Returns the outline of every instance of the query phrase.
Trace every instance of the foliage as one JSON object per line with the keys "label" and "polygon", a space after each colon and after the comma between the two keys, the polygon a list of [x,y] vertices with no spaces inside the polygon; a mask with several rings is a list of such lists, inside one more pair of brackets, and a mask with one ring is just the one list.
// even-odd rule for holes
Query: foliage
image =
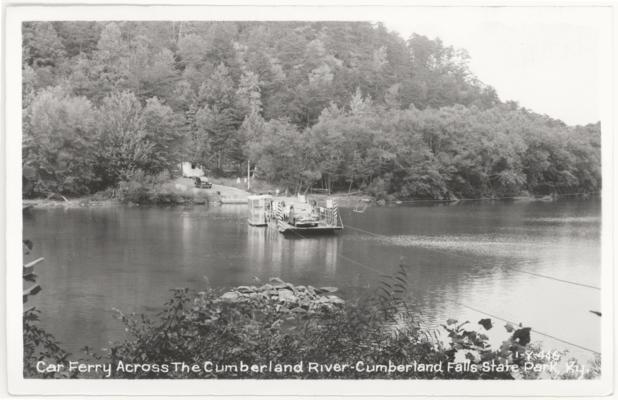
{"label": "foliage", "polygon": [[[481,370],[482,365],[524,365],[526,351],[540,353],[539,347],[530,343],[530,328],[514,328],[507,325],[507,337],[500,347],[493,348],[484,332],[493,328],[491,319],[479,320],[482,330],[473,329],[468,322],[460,323],[451,319],[442,327],[442,340],[437,333],[421,329],[406,298],[408,279],[405,267],[400,266],[395,274],[383,278],[376,292],[365,300],[348,301],[344,308],[325,308],[310,312],[291,312],[277,302],[260,296],[241,302],[224,302],[218,292],[210,289],[197,293],[182,289],[174,290],[171,298],[156,318],[116,313],[131,336],[111,349],[113,359],[127,364],[170,365],[177,363],[202,366],[205,360],[217,365],[240,364],[297,364],[300,360],[354,365],[361,360],[366,365],[410,364],[413,360],[418,364],[443,364],[443,372],[411,371],[381,371],[370,374],[371,378],[402,379],[574,379],[568,374],[544,375],[537,371],[516,371],[501,369]],[[178,371],[171,368],[165,372],[153,370],[119,371],[115,378],[267,378],[357,379],[369,376],[361,370],[327,371],[278,372],[268,371],[259,373],[228,370],[215,373],[203,370]],[[598,376],[598,368],[592,368],[587,378]],[[447,368],[448,363],[460,365],[461,370]],[[538,364],[547,362],[539,359]]]}
{"label": "foliage", "polygon": [[23,319],[23,346],[24,352],[23,357],[24,369],[23,373],[25,378],[66,378],[70,377],[66,371],[54,372],[47,372],[42,375],[36,368],[37,361],[44,361],[47,363],[54,363],[58,364],[65,363],[70,355],[60,345],[54,336],[39,326],[40,319],[39,318],[40,311],[36,309],[32,309],[24,312]]}
{"label": "foliage", "polygon": [[239,129],[243,121],[243,116],[241,112],[233,82],[225,65],[220,64],[209,79],[201,85],[198,96],[199,104],[204,106],[197,111],[195,117],[197,140],[196,147],[202,150],[197,155],[202,158],[206,157],[208,152],[212,153],[211,159],[215,159],[215,167],[221,171],[224,158],[239,161],[242,157],[242,147],[239,142]]}
{"label": "foliage", "polygon": [[121,202],[139,204],[166,204],[171,205],[189,203],[204,203],[208,201],[207,194],[199,193],[195,194],[189,190],[182,188],[178,188],[174,183],[170,182],[170,176],[168,172],[164,171],[156,175],[148,175],[142,170],[136,170],[127,176],[125,180],[120,181],[117,192],[117,197]]}
{"label": "foliage", "polygon": [[141,105],[135,96],[130,92],[117,92],[103,99],[98,115],[97,134],[97,150],[95,165],[97,169],[97,175],[101,181],[100,189],[116,184],[128,174],[149,162],[148,157],[152,149],[152,144],[145,140],[143,136],[141,117],[142,109]]}
{"label": "foliage", "polygon": [[[314,126],[302,133],[303,141],[312,157],[303,165],[303,158],[297,156],[294,168],[319,171],[322,177],[321,184],[332,190],[363,188],[380,198],[390,193],[400,198],[426,198],[431,199],[470,198],[517,195],[525,190],[535,193],[567,193],[599,190],[601,182],[599,134],[599,124],[573,128],[558,124],[549,126],[546,118],[532,115],[522,120],[520,111],[496,107],[484,110],[459,106],[420,110],[413,108],[406,110],[393,110],[378,106],[364,105],[362,113],[358,111],[359,95],[355,95],[348,111],[332,107],[326,110]],[[271,155],[262,153],[260,157],[269,159]],[[259,143],[250,143],[258,149]]]}
{"label": "foliage", "polygon": [[320,176],[319,171],[312,170],[312,157],[310,145],[295,126],[286,121],[272,120],[262,125],[262,136],[248,145],[249,151],[249,158],[255,162],[257,171],[256,176],[271,182],[278,182],[286,186],[290,186],[299,192],[303,188],[308,189]]}
{"label": "foliage", "polygon": [[[36,369],[37,362],[42,361],[49,363],[64,363],[70,355],[63,349],[53,335],[40,326],[40,311],[34,307],[25,308],[30,296],[36,295],[39,291],[32,291],[30,295],[24,297],[24,309],[22,321],[23,335],[23,376],[26,378],[32,377],[41,378],[66,378],[70,376],[66,371],[58,372],[46,372],[42,374]],[[30,253],[34,245],[29,239],[23,239],[23,249],[24,257]],[[32,283],[36,282],[37,275],[29,270],[28,275],[24,275],[24,280]]]}
{"label": "foliage", "polygon": [[600,187],[600,124],[573,127],[525,109],[512,102],[500,102],[494,89],[477,79],[468,68],[469,55],[464,51],[418,34],[402,38],[379,23],[355,22],[60,22],[26,22],[23,26],[23,83],[24,165],[30,165],[36,170],[24,195],[44,195],[54,191],[73,196],[113,187],[138,168],[153,176],[183,161],[197,162],[219,175],[238,175],[257,164],[256,174],[293,191],[304,191],[313,185],[334,190],[368,190],[381,197],[442,199],[510,196],[525,191],[536,194],[598,191]]}
{"label": "foliage", "polygon": [[184,147],[179,127],[182,123],[169,107],[162,104],[156,97],[148,99],[144,108],[131,92],[116,92],[103,99],[99,108],[95,109],[90,101],[83,97],[72,97],[62,86],[42,91],[34,98],[25,115],[25,124],[23,146],[23,165],[35,171],[26,178],[35,183],[29,194],[45,195],[51,193],[77,195],[89,193],[116,185],[130,173],[138,169],[154,175],[172,169],[176,164]]}
{"label": "foliage", "polygon": [[80,194],[88,191],[89,184],[95,179],[91,161],[94,157],[95,119],[95,112],[90,101],[83,97],[72,97],[61,88],[42,90],[33,101],[24,117],[25,125],[23,140],[23,165],[34,170],[35,184],[32,190],[36,193],[55,193]]}
{"label": "foliage", "polygon": [[161,103],[156,96],[147,100],[146,104],[142,111],[142,142],[146,141],[152,145],[151,149],[147,157],[147,161],[141,168],[151,174],[156,174],[173,169],[180,157],[183,147],[182,139],[179,129],[181,122],[181,118],[173,113],[171,108]]}

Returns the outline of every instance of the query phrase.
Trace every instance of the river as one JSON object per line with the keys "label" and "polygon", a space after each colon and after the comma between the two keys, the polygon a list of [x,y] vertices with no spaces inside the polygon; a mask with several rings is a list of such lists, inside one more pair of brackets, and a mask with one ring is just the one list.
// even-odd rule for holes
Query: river
{"label": "river", "polygon": [[[34,255],[45,257],[45,263],[37,271],[43,290],[32,302],[42,310],[42,324],[73,353],[87,345],[97,350],[125,337],[124,329],[111,310],[117,308],[125,312],[156,312],[168,297],[172,288],[185,287],[200,289],[208,285],[217,288],[251,284],[276,276],[296,284],[340,287],[342,297],[372,292],[379,285],[380,273],[391,274],[400,262],[407,265],[411,299],[425,327],[437,326],[452,317],[475,325],[484,313],[533,327],[533,341],[541,340],[552,348],[567,349],[577,355],[580,350],[535,333],[541,332],[600,352],[600,318],[588,310],[600,310],[600,290],[567,282],[600,287],[600,248],[601,204],[599,199],[573,200],[550,202],[466,202],[455,205],[403,205],[391,207],[370,207],[363,214],[342,208],[341,213],[346,227],[339,235],[313,238],[286,238],[269,228],[249,227],[246,222],[246,206],[238,205],[163,208],[114,207],[34,210],[24,217],[24,237],[35,242]],[[492,331],[495,336],[505,338],[504,323],[494,319],[496,326]]]}

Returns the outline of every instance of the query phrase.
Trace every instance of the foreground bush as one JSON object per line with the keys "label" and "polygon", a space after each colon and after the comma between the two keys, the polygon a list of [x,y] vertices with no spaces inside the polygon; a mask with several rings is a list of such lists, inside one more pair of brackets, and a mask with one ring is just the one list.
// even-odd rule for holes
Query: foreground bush
{"label": "foreground bush", "polygon": [[[36,284],[37,278],[34,268],[35,263],[24,264],[23,269],[23,278],[25,285],[31,287],[24,290],[23,301],[23,350],[24,348],[23,359],[24,365],[23,376],[27,378],[31,377],[42,378],[40,377],[51,378],[68,377],[68,374],[63,374],[47,373],[42,376],[36,369],[36,363],[40,361],[44,361],[58,364],[66,361],[70,354],[61,348],[60,344],[51,333],[39,326],[39,320],[40,311],[28,304],[31,297],[37,295],[41,290],[40,285]],[[22,246],[24,261],[32,251],[34,244],[29,239],[25,239]]]}
{"label": "foreground bush", "polygon": [[[134,363],[163,366],[181,362],[191,365],[211,364],[210,372],[204,368],[194,371],[175,371],[171,368],[163,374],[157,371],[136,371],[117,373],[116,377],[133,378],[299,378],[322,379],[328,378],[441,379],[530,379],[583,378],[561,372],[526,370],[521,369],[529,360],[525,356],[527,350],[543,357],[532,360],[538,366],[564,357],[562,353],[541,352],[538,346],[531,345],[530,328],[506,326],[505,341],[497,348],[492,348],[484,331],[492,328],[492,320],[479,320],[478,331],[471,323],[448,320],[439,332],[424,331],[415,320],[414,312],[408,309],[404,294],[406,277],[405,268],[401,267],[396,275],[381,284],[377,292],[368,298],[336,306],[320,307],[307,306],[301,310],[297,305],[305,290],[292,285],[286,289],[299,295],[292,299],[252,294],[264,292],[262,288],[248,290],[241,298],[231,292],[222,295],[210,289],[196,294],[184,289],[176,290],[156,321],[118,314],[132,337],[114,348],[114,358],[128,364]],[[240,371],[228,365],[295,365],[302,361],[305,365],[303,371]],[[407,365],[443,366],[442,370],[367,371],[375,365]],[[322,364],[345,364],[357,366],[360,361],[365,369],[352,368],[342,371],[327,370],[309,371],[307,367],[310,362]],[[597,364],[585,377],[590,378],[600,374]],[[500,366],[520,366],[517,372]]]}

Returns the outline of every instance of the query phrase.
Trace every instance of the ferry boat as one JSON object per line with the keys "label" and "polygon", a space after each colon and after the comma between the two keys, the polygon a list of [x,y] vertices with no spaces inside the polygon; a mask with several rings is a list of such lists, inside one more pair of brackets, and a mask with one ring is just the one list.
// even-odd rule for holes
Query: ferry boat
{"label": "ferry boat", "polygon": [[325,234],[331,234],[342,230],[344,226],[335,199],[326,199],[325,204],[319,205],[316,200],[308,201],[305,196],[291,197],[279,197],[275,198],[269,195],[248,196],[249,211],[248,223],[253,226],[273,226],[281,233],[285,235],[295,235],[302,238],[306,235]]}

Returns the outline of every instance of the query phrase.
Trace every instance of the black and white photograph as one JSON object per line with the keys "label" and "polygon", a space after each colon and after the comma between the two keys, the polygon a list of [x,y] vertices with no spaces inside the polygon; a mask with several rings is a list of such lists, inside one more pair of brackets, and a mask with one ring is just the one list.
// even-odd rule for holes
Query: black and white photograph
{"label": "black and white photograph", "polygon": [[607,394],[613,390],[613,287],[612,210],[612,94],[612,6],[417,6],[147,7],[55,7],[7,7],[5,62],[7,307],[8,373],[16,394],[61,394],[63,385],[81,385],[80,393],[113,384],[117,393],[141,380],[153,382],[134,390],[155,390],[157,383],[185,380],[211,394],[327,394],[346,384],[343,393],[368,395],[394,384],[394,394],[472,394],[443,382],[473,385],[475,394]]}

